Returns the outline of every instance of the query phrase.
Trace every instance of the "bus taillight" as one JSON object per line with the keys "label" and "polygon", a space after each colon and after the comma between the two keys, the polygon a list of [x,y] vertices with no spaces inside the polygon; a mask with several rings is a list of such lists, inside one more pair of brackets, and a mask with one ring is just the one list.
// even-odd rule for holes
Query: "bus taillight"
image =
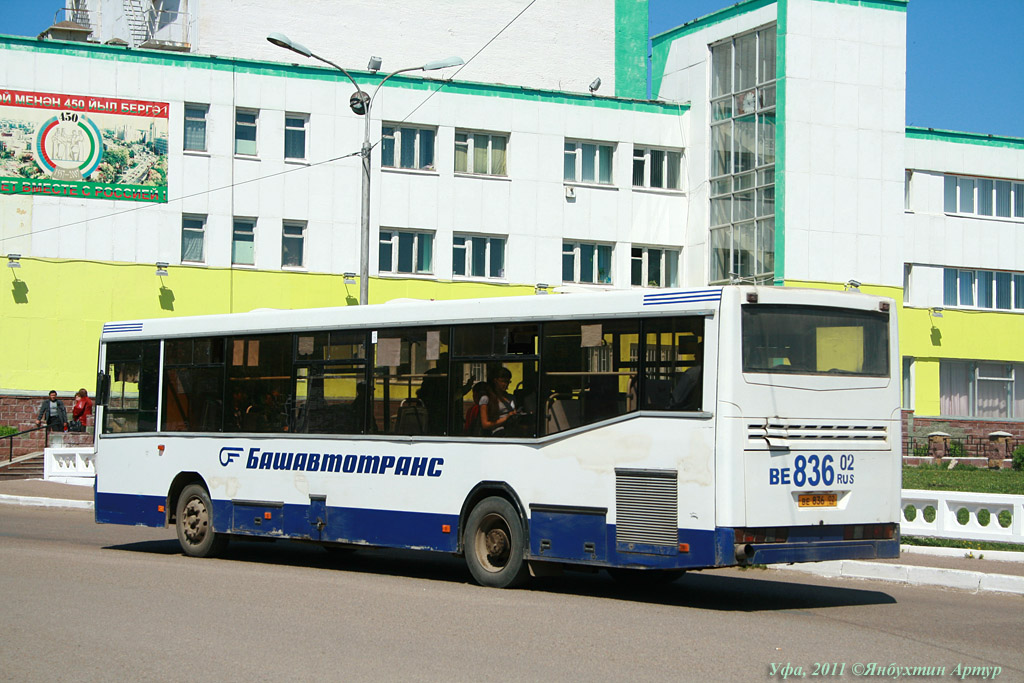
{"label": "bus taillight", "polygon": [[844,527],[844,540],[850,540],[875,539],[893,539],[895,531],[893,524],[874,524],[872,525],[848,525]]}

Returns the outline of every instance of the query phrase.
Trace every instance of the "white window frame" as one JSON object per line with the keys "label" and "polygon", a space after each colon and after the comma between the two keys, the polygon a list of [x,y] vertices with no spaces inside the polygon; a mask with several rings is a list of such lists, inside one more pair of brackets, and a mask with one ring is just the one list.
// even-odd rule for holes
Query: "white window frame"
{"label": "white window frame", "polygon": [[[386,168],[419,171],[436,171],[437,143],[437,128],[434,127],[385,122],[382,126],[381,163],[382,168]],[[413,164],[409,166],[402,163],[402,146],[411,135],[413,139],[412,143],[414,156]],[[425,153],[424,144],[426,137],[423,133],[429,133],[431,137],[429,160],[424,160]]]}
{"label": "white window frame", "polygon": [[[943,212],[949,215],[958,215],[1001,220],[1020,221],[1024,220],[1024,181],[1012,179],[950,174],[945,174],[943,189]],[[1007,210],[1005,215],[999,213],[999,196],[1004,190],[1007,194]]]}
{"label": "white window frame", "polygon": [[[191,103],[185,102],[183,112],[183,151],[188,152],[208,152],[208,124],[209,104]],[[190,125],[195,126],[194,130],[198,130],[201,125],[202,137],[202,147],[189,147],[189,137]],[[193,115],[189,115],[192,109]]]}
{"label": "white window frame", "polygon": [[[472,279],[505,279],[505,259],[508,240],[507,236],[499,236],[462,233],[454,233],[453,238],[453,277]],[[484,251],[484,274],[473,274],[473,260],[481,246]],[[494,251],[500,241],[500,272],[494,274]],[[460,260],[462,265],[462,273],[457,273]]]}
{"label": "white window frame", "polygon": [[[634,145],[632,176],[633,188],[672,191],[683,191],[683,151],[678,149],[663,148]],[[659,167],[661,184],[652,184],[652,180],[657,181],[655,166]],[[670,182],[673,169],[675,173],[675,181],[674,185]],[[660,163],[654,164],[656,156],[660,156]],[[638,174],[638,163],[643,165]]]}
{"label": "white window frame", "polygon": [[[1015,414],[1014,405],[1014,397],[1020,393],[1014,388],[1018,382],[1024,383],[1024,363],[1017,363],[1001,361],[955,360],[942,359],[940,363],[940,406],[946,402],[946,389],[943,380],[952,367],[959,367],[961,372],[967,371],[967,398],[968,410],[966,415],[948,415],[940,410],[940,417],[966,417],[985,420],[1024,420],[1024,414]],[[1001,383],[1005,385],[1007,410],[1005,415],[979,415],[979,396],[981,383]],[[1004,376],[985,376],[982,368],[986,366],[998,366],[1004,370]]]}
{"label": "white window frame", "polygon": [[[709,186],[709,284],[723,284],[734,281],[751,281],[762,284],[772,284],[775,270],[775,223],[776,107],[777,85],[776,58],[778,26],[770,23],[710,45],[711,84],[709,122],[710,181]],[[752,63],[740,59],[746,55],[752,56]]]}
{"label": "white window frame", "polygon": [[[378,264],[378,272],[382,274],[401,275],[433,275],[434,262],[435,233],[431,231],[385,228],[380,228],[379,233]],[[398,265],[401,259],[401,249],[403,245],[400,235],[412,235],[411,258],[412,268],[408,271],[398,269]],[[425,266],[421,263],[424,239],[429,239],[430,263]],[[385,268],[386,264],[380,257],[380,249],[385,245],[389,245],[390,251],[390,267]]]}
{"label": "white window frame", "polygon": [[[286,112],[284,122],[284,138],[283,145],[284,159],[292,161],[304,161],[308,158],[309,118],[309,114],[292,112]],[[302,152],[301,156],[289,156],[289,133],[294,134],[301,131],[302,139]],[[294,125],[294,122],[300,122],[301,125]]]}
{"label": "white window frame", "polygon": [[[482,175],[500,177],[508,177],[508,160],[510,135],[505,133],[457,129],[455,135],[455,174],[461,174]],[[478,170],[475,157],[480,138],[486,138],[486,168]],[[499,167],[494,152],[494,142],[495,138],[504,140],[503,159]],[[459,150],[461,146],[465,152],[465,168],[459,168]]]}
{"label": "white window frame", "polygon": [[[679,266],[681,249],[656,246],[632,245],[630,259],[630,282],[633,287],[653,287],[660,288],[677,287],[679,279]],[[651,285],[650,274],[650,261],[652,252],[658,252],[659,266],[662,281]],[[639,284],[634,281],[635,269],[638,264],[641,268],[641,280]],[[639,249],[640,255],[636,254]]]}
{"label": "white window frame", "polygon": [[[282,268],[289,269],[301,269],[305,268],[305,242],[307,226],[307,221],[286,220],[282,220]],[[295,264],[291,264],[285,263],[286,244],[298,241],[298,247],[299,263]]]}
{"label": "white window frame", "polygon": [[[981,269],[946,267],[943,271],[943,306],[948,307],[997,311],[1024,311],[1024,272],[996,271]],[[999,287],[1000,280],[1008,282],[1009,288],[1008,294],[1009,306],[999,306],[999,295],[1003,290]]]}
{"label": "white window frame", "polygon": [[[585,241],[564,240],[562,251],[562,282],[567,283],[602,285],[614,285],[614,246],[609,244]],[[582,247],[593,248],[593,258],[591,266],[590,280],[582,279]],[[602,250],[607,250],[608,271],[606,280],[601,281],[600,256]],[[565,258],[571,254],[573,261],[573,279],[565,279]]]}
{"label": "white window frame", "polygon": [[[610,186],[615,186],[615,157],[617,144],[611,142],[565,139],[563,149],[563,179],[564,183]],[[584,157],[593,154],[593,163],[594,177],[591,181],[583,179]],[[601,180],[602,174],[602,150],[608,150],[607,180]],[[568,171],[571,166],[573,170],[571,175]]]}
{"label": "white window frame", "polygon": [[[233,266],[255,266],[255,229],[257,222],[257,218],[241,217],[234,217],[232,225],[232,237],[231,260]],[[251,262],[236,260],[238,254],[237,247],[245,242],[251,243]],[[239,239],[239,235],[250,235],[252,239]]]}
{"label": "white window frame", "polygon": [[[258,155],[258,142],[259,110],[255,109],[240,108],[236,108],[235,112],[234,135],[234,151],[235,155],[253,157]],[[243,139],[239,137],[240,130],[247,130],[251,129],[253,138],[252,140]],[[240,121],[239,116],[253,116],[253,121]],[[252,151],[241,151],[240,148],[247,149],[250,144]]]}
{"label": "white window frame", "polygon": [[[208,216],[199,214],[182,214],[181,262],[186,263],[205,263],[206,224]],[[187,233],[198,234],[200,246],[200,253],[198,259],[186,259],[185,239]],[[191,226],[185,223],[192,222]]]}

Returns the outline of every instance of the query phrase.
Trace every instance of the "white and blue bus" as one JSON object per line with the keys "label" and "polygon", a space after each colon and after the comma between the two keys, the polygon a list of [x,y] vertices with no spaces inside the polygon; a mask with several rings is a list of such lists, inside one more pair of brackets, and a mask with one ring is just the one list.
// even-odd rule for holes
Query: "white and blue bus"
{"label": "white and blue bus", "polygon": [[861,293],[747,286],[687,290],[634,291],[437,302],[420,301],[309,310],[258,310],[249,313],[106,323],[101,336],[95,506],[96,522],[165,527],[173,524],[186,555],[214,556],[234,537],[302,540],[332,548],[381,547],[429,550],[463,555],[476,581],[487,586],[512,586],[530,575],[587,564],[633,580],[671,579],[687,569],[832,559],[897,557],[899,550],[900,418],[896,316],[890,300]]}

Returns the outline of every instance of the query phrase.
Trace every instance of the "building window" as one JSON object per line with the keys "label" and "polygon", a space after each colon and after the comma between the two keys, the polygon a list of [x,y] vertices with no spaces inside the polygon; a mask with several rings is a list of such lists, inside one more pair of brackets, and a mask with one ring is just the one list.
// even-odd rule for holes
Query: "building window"
{"label": "building window", "polygon": [[184,104],[184,136],[183,149],[190,151],[207,151],[207,121],[208,105],[200,104]]}
{"label": "building window", "polygon": [[304,242],[306,223],[298,221],[283,221],[282,226],[282,266],[300,268],[304,266]]}
{"label": "building window", "polygon": [[505,239],[501,237],[491,237],[467,235],[454,235],[453,240],[453,275],[486,278],[504,278],[504,259]]}
{"label": "building window", "polygon": [[612,260],[612,247],[608,245],[569,241],[563,242],[562,263],[562,282],[612,284],[611,264]]}
{"label": "building window", "polygon": [[256,220],[251,218],[235,218],[233,223],[232,246],[232,265],[254,265],[254,235]]}
{"label": "building window", "polygon": [[968,270],[953,268],[944,268],[943,305],[951,307],[966,307],[1003,310],[1024,310],[1024,273],[1014,273],[1002,271]]}
{"label": "building window", "polygon": [[566,140],[564,144],[564,181],[573,182],[604,184],[613,184],[613,178],[612,171],[615,145],[610,144]]}
{"label": "building window", "polygon": [[638,147],[634,147],[633,166],[633,187],[655,188],[677,190],[681,189],[682,152],[677,151]]}
{"label": "building window", "polygon": [[456,132],[455,139],[455,172],[503,176],[507,175],[506,162],[508,135],[462,132]]}
{"label": "building window", "polygon": [[285,118],[284,149],[284,158],[289,159],[302,160],[306,158],[306,139],[309,117],[305,114],[286,113]]}
{"label": "building window", "polygon": [[944,211],[948,213],[1005,218],[1024,218],[1024,183],[1010,180],[1003,180],[946,175],[944,179]]}
{"label": "building window", "polygon": [[911,191],[913,174],[913,170],[906,168],[905,173],[904,199],[905,207],[904,205],[905,211],[912,211],[911,198]]}
{"label": "building window", "polygon": [[679,251],[659,248],[633,246],[631,252],[631,284],[635,286],[658,287],[673,287],[678,286],[678,273]]}
{"label": "building window", "polygon": [[205,224],[207,217],[199,215],[183,215],[182,220],[181,261],[204,263]]}
{"label": "building window", "polygon": [[776,50],[776,29],[774,25],[729,40],[712,47],[711,112],[710,144],[711,148],[710,185],[711,266],[709,279],[715,285],[737,280],[770,283],[774,277],[775,146]]}
{"label": "building window", "polygon": [[422,170],[435,170],[435,146],[436,130],[429,128],[403,127],[391,124],[382,126],[382,167]]}
{"label": "building window", "polygon": [[433,233],[423,232],[387,230],[381,230],[379,246],[379,272],[387,273],[429,274],[433,272],[432,256],[433,242]]}
{"label": "building window", "polygon": [[940,361],[940,411],[942,416],[993,419],[1024,419],[1024,364],[974,361]]}
{"label": "building window", "polygon": [[235,126],[235,153],[245,155],[257,155],[257,129],[258,111],[254,110],[246,110],[236,109]]}
{"label": "building window", "polygon": [[903,356],[902,361],[902,398],[901,407],[906,410],[914,410],[913,389],[913,371],[914,357]]}

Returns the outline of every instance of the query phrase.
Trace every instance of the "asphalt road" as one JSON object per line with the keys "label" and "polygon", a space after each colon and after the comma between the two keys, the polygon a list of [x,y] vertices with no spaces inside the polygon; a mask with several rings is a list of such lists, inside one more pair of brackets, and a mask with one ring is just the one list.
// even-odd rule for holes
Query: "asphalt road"
{"label": "asphalt road", "polygon": [[766,569],[696,572],[655,591],[628,591],[601,574],[570,574],[536,581],[520,591],[485,589],[472,584],[462,561],[445,555],[370,550],[339,556],[312,546],[289,543],[234,543],[224,559],[194,559],[181,556],[172,530],[94,525],[90,511],[4,506],[0,506],[0,680],[387,680],[403,681],[524,680],[782,680],[783,666],[801,667],[807,678],[842,666],[842,674],[816,678],[892,680],[893,676],[864,676],[891,667],[947,667],[940,680],[959,680],[956,667],[1001,667],[997,680],[1024,681],[1024,597],[831,579]]}

